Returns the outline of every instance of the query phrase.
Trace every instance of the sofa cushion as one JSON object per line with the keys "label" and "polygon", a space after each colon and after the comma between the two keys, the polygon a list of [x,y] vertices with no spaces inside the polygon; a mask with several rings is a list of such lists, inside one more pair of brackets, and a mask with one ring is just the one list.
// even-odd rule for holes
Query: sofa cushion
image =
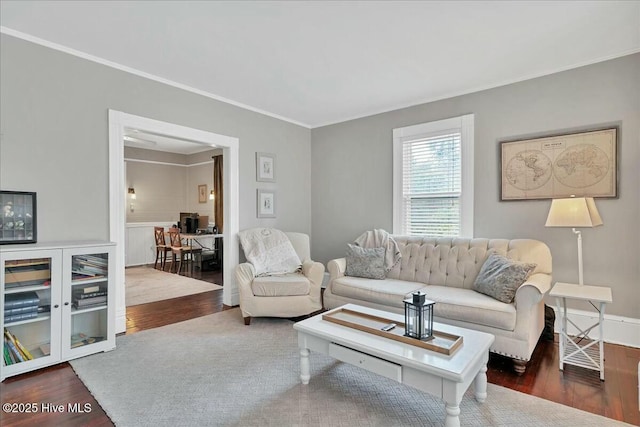
{"label": "sofa cushion", "polygon": [[346,255],[346,266],[345,275],[349,276],[376,279],[385,279],[385,255],[386,251],[384,247],[372,248],[364,248],[356,245],[348,244]]}
{"label": "sofa cushion", "polygon": [[472,289],[496,299],[504,303],[509,303],[513,302],[517,289],[524,283],[536,266],[536,264],[530,263],[524,263],[512,260],[504,256],[494,253],[489,256],[482,266],[478,275],[475,281]]}
{"label": "sofa cushion", "polygon": [[308,295],[310,291],[311,283],[305,276],[299,273],[291,273],[275,276],[267,276],[255,277],[250,285],[254,296],[263,296],[267,297],[280,296],[287,296]]}
{"label": "sofa cushion", "polygon": [[395,307],[404,307],[403,301],[408,294],[425,286],[422,283],[391,279],[377,280],[373,280],[355,277],[344,276],[334,280],[331,286],[331,292],[336,295],[348,298]]}
{"label": "sofa cushion", "polygon": [[428,286],[419,289],[426,294],[426,298],[436,302],[434,309],[434,316],[447,319],[456,320],[512,331],[516,328],[516,309],[514,304],[508,304],[472,290],[445,286]]}

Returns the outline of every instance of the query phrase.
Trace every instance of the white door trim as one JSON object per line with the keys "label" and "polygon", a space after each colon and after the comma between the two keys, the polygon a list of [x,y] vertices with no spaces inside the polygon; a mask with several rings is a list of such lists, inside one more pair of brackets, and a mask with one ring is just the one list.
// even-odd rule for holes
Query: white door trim
{"label": "white door trim", "polygon": [[113,110],[109,110],[109,160],[110,240],[116,243],[115,276],[116,302],[116,333],[126,332],[125,275],[124,271],[125,261],[126,190],[125,180],[124,139],[125,129],[133,129],[186,140],[223,149],[224,163],[224,196],[223,265],[223,303],[230,306],[237,305],[239,301],[233,270],[239,261],[239,244],[236,236],[239,230],[239,139],[231,137]]}

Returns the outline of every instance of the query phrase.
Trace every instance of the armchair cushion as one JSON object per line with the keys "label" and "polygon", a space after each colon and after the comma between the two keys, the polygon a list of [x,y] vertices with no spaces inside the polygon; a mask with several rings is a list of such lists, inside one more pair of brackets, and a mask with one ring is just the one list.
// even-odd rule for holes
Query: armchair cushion
{"label": "armchair cushion", "polygon": [[262,276],[274,274],[292,273],[301,269],[301,261],[289,239],[285,233],[279,230],[270,228],[253,228],[238,233],[241,244],[245,254],[246,259],[254,266],[256,276]]}
{"label": "armchair cushion", "polygon": [[291,273],[282,275],[257,277],[251,282],[251,288],[254,296],[269,297],[307,295],[309,294],[311,285],[310,281],[303,275],[299,273]]}

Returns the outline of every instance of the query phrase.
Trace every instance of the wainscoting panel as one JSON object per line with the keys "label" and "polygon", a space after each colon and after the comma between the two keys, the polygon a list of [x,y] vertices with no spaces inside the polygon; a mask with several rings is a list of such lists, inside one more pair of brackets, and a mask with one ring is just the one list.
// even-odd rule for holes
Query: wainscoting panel
{"label": "wainscoting panel", "polygon": [[155,226],[162,226],[166,229],[173,225],[170,221],[165,223],[127,223],[125,230],[125,267],[135,266],[153,263],[155,259],[155,242],[153,230]]}

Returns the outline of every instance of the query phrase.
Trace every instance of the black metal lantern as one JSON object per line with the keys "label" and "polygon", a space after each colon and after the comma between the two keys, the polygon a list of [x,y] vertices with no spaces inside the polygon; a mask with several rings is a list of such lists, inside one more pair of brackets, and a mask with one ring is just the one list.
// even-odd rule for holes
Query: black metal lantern
{"label": "black metal lantern", "polygon": [[429,340],[433,338],[433,309],[435,302],[426,299],[426,295],[419,291],[412,293],[412,298],[404,300],[405,308],[405,336],[415,338],[424,341]]}

